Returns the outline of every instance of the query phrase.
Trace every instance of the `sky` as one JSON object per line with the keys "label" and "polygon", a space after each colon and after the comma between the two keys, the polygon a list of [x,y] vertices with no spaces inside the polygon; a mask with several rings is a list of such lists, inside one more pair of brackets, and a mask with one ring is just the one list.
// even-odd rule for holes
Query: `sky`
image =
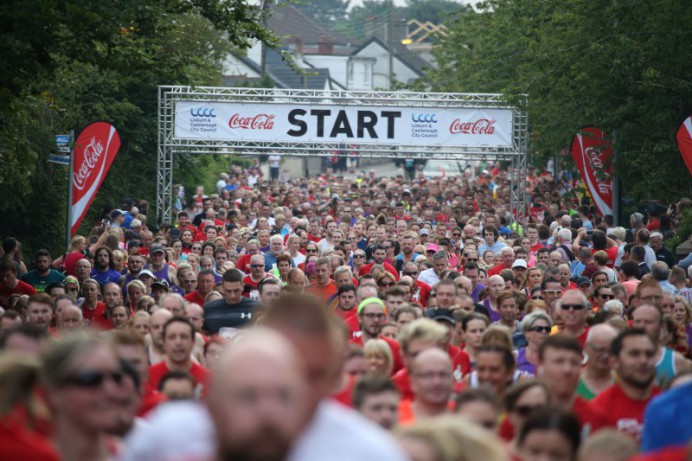
{"label": "sky", "polygon": [[[474,4],[481,0],[456,0],[458,3],[463,4]],[[362,5],[362,0],[351,0],[350,2],[350,6],[349,8],[356,6]],[[399,6],[405,6],[407,2],[405,1],[407,0],[393,0],[394,5]],[[311,1],[320,1],[318,0],[308,0]],[[384,1],[386,0],[381,0]]]}

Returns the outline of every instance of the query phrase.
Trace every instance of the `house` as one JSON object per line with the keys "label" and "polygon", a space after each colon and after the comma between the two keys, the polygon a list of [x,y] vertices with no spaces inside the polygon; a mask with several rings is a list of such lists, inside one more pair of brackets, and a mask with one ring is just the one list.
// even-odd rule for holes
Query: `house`
{"label": "house", "polygon": [[[360,44],[352,43],[351,39],[328,29],[293,6],[271,4],[267,26],[283,39],[281,50],[263,49],[263,45],[259,42],[249,50],[245,56],[229,55],[224,64],[224,73],[226,84],[232,86],[261,85],[263,60],[267,75],[276,87],[296,89],[355,90],[367,91],[378,89],[390,89],[389,48],[381,37],[374,35]],[[392,75],[394,80],[401,83],[409,83],[423,75],[422,69],[428,63],[397,41],[393,40],[392,53]],[[293,66],[287,62],[282,53],[291,55]],[[298,72],[295,67],[303,70]]]}

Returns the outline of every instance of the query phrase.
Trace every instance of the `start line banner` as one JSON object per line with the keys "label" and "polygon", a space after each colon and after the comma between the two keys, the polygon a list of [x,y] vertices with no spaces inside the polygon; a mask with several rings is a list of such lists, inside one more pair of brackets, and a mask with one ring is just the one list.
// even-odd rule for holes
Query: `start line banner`
{"label": "start line banner", "polygon": [[339,143],[405,146],[509,147],[513,147],[513,111],[509,109],[496,109],[369,106],[355,106],[258,103],[254,104],[228,103],[176,102],[175,107],[175,125],[174,138],[179,139],[220,141]]}

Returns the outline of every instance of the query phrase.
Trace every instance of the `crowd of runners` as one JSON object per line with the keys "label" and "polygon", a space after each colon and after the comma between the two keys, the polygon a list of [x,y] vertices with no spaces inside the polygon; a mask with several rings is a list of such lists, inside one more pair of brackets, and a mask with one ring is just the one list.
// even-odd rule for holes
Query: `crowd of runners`
{"label": "crowd of runners", "polygon": [[68,248],[46,248],[24,255],[20,236],[4,237],[0,265],[0,460],[320,461],[375,460],[451,461],[474,460],[567,461],[692,460],[692,255],[676,255],[665,246],[686,213],[692,212],[692,200],[683,199],[667,207],[651,206],[616,227],[612,216],[598,216],[578,181],[533,170],[527,180],[528,218],[521,224],[512,217],[510,206],[511,171],[499,164],[482,164],[474,174],[428,178],[393,170],[390,178],[364,172],[349,180],[327,169],[318,177],[291,180],[273,155],[269,178],[258,165],[245,169],[235,166],[221,174],[214,191],[198,187],[193,196],[176,187],[172,224],[155,225],[147,201],[128,199],[96,220],[88,235],[76,235]]}

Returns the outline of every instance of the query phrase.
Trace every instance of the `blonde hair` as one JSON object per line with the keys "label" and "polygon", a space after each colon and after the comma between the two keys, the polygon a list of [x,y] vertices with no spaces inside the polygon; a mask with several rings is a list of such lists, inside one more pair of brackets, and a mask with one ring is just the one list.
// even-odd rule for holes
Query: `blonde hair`
{"label": "blonde hair", "polygon": [[364,346],[364,355],[367,361],[369,356],[379,356],[385,359],[385,368],[382,373],[387,377],[391,374],[393,366],[393,357],[392,352],[388,344],[383,339],[369,339]]}
{"label": "blonde hair", "polygon": [[410,344],[413,340],[431,341],[442,345],[447,339],[449,334],[447,328],[440,324],[428,318],[420,318],[406,325],[399,333],[398,338],[402,351],[407,352]]}
{"label": "blonde hair", "polygon": [[71,241],[68,251],[69,252],[77,251],[77,246],[82,245],[86,244],[86,239],[85,237],[80,235],[76,235]]}
{"label": "blonde hair", "polygon": [[506,348],[510,350],[514,349],[511,337],[511,332],[508,327],[501,325],[490,325],[483,333],[481,337],[481,345],[498,345]]}
{"label": "blonde hair", "polygon": [[614,429],[603,429],[587,439],[581,446],[578,453],[578,461],[591,459],[595,456],[601,455],[603,459],[607,459],[613,461],[627,461],[639,452],[638,447],[632,438]]}

